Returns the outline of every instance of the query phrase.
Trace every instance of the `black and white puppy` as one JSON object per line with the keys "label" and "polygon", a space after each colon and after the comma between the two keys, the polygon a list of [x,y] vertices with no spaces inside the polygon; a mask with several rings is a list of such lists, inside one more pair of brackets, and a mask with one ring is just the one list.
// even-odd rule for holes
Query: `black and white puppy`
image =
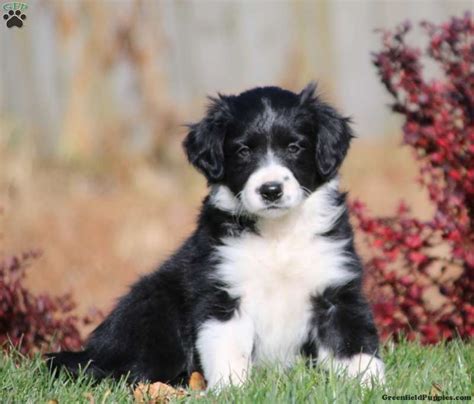
{"label": "black and white puppy", "polygon": [[128,376],[134,381],[143,380],[181,383],[195,370],[203,372],[210,388],[243,383],[254,365],[275,364],[289,367],[300,354],[343,370],[352,376],[360,376],[363,383],[384,379],[384,366],[378,355],[378,338],[371,311],[361,292],[362,266],[354,248],[353,237],[343,194],[338,191],[338,170],[348,150],[352,135],[348,120],[315,96],[315,85],[310,84],[299,95],[276,87],[255,88],[235,96],[221,96],[212,100],[206,116],[198,123],[192,125],[183,145],[190,162],[207,177],[211,192],[203,203],[196,230],[180,249],[155,272],[139,280],[91,336],[83,351],[48,354],[52,368],[66,367],[74,375],[81,367],[96,378]]}

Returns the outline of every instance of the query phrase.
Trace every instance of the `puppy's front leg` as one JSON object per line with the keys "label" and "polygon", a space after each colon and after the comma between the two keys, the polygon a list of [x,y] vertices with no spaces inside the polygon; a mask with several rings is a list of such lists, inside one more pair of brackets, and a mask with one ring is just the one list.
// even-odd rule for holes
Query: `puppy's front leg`
{"label": "puppy's front leg", "polygon": [[213,319],[206,321],[201,327],[198,334],[197,343],[197,347],[206,380],[208,384],[208,388],[221,387],[231,384],[236,385],[240,385],[244,383],[250,371],[254,336],[254,328],[252,323],[249,318],[236,312],[230,320],[224,321]]}

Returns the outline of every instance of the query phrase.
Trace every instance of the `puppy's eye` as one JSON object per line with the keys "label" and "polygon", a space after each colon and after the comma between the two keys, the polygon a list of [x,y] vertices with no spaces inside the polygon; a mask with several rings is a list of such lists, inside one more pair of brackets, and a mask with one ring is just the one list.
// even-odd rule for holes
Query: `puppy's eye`
{"label": "puppy's eye", "polygon": [[289,153],[294,154],[298,153],[302,148],[302,147],[295,143],[292,143],[288,145],[287,149]]}
{"label": "puppy's eye", "polygon": [[251,152],[249,147],[246,146],[242,146],[237,152],[238,156],[242,158],[246,158],[250,156]]}

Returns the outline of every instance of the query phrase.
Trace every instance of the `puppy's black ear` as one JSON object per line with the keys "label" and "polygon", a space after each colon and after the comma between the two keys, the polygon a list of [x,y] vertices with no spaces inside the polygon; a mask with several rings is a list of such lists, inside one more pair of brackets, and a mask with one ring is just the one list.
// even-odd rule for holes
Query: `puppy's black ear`
{"label": "puppy's black ear", "polygon": [[224,173],[224,154],[223,149],[226,129],[232,117],[230,110],[229,97],[220,95],[216,98],[210,98],[210,104],[207,111],[207,115],[198,123],[189,125],[190,130],[183,143],[184,148],[189,161],[200,171],[204,174],[210,183],[214,183],[222,180]]}
{"label": "puppy's black ear", "polygon": [[328,180],[335,176],[346,155],[353,137],[353,133],[349,125],[350,119],[342,116],[333,108],[327,104],[321,101],[315,93],[316,87],[316,83],[311,83],[303,89],[299,95],[301,105],[309,110],[312,117],[314,129],[317,133],[316,146],[316,164],[320,175],[324,180]]}

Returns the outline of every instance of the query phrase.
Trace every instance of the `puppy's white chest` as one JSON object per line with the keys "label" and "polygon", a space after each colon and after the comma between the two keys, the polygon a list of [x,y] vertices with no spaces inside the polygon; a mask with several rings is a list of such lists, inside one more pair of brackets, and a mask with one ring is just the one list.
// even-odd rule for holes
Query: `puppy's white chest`
{"label": "puppy's white chest", "polygon": [[316,235],[314,223],[306,222],[304,214],[277,225],[262,226],[259,234],[245,234],[237,238],[228,238],[218,252],[220,260],[218,275],[226,284],[231,295],[240,299],[240,314],[251,318],[255,332],[255,360],[260,361],[276,361],[287,365],[294,359],[308,336],[312,312],[311,296],[323,291],[327,287],[347,279],[350,275],[344,268],[344,259],[342,249],[345,242],[331,240]]}

